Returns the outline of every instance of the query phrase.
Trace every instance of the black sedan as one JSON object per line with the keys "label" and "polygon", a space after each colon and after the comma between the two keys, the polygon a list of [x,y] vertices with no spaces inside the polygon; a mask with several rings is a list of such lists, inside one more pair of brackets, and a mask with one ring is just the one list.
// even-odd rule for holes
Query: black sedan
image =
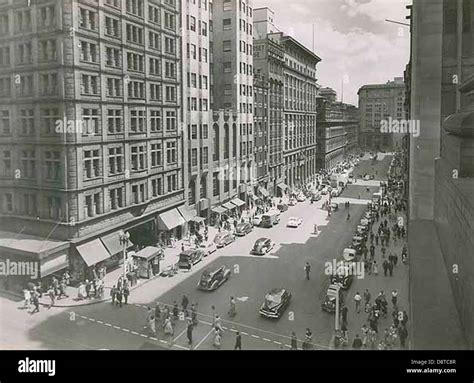
{"label": "black sedan", "polygon": [[291,300],[292,294],[282,287],[273,289],[265,295],[265,299],[259,311],[261,315],[268,318],[277,319],[282,315],[288,306]]}
{"label": "black sedan", "polygon": [[258,255],[262,255],[266,254],[273,248],[274,244],[269,238],[259,238],[255,243],[252,250],[252,253]]}
{"label": "black sedan", "polygon": [[192,266],[201,261],[204,256],[205,256],[205,252],[203,250],[199,249],[190,249],[182,252],[179,257],[179,260],[177,264],[178,268],[182,268],[191,269]]}
{"label": "black sedan", "polygon": [[230,232],[222,231],[215,236],[214,241],[214,242],[218,248],[224,247],[225,246],[233,242],[235,239],[234,235]]}
{"label": "black sedan", "polygon": [[247,222],[243,223],[241,223],[237,224],[236,228],[235,235],[240,236],[244,236],[252,231],[253,228],[251,224]]}
{"label": "black sedan", "polygon": [[198,284],[198,288],[202,290],[211,291],[216,289],[229,279],[232,272],[224,266],[213,268],[206,269],[202,274],[201,278]]}

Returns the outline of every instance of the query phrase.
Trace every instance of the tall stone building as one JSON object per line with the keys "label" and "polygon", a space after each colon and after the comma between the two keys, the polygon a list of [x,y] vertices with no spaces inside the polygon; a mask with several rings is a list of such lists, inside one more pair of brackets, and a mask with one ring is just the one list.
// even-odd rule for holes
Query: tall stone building
{"label": "tall stone building", "polygon": [[180,237],[184,220],[176,208],[184,203],[180,115],[181,85],[180,1],[171,0],[66,0],[32,1],[2,0],[0,4],[0,53],[1,177],[0,188],[2,233],[0,243],[2,256],[30,257],[40,261],[42,278],[69,266],[75,279],[82,279],[92,266],[100,264],[113,267],[120,263],[122,246],[119,242],[119,229],[127,230],[130,235],[130,243],[145,245],[171,236]]}
{"label": "tall stone building", "polygon": [[361,147],[367,150],[391,150],[401,146],[402,134],[394,134],[381,131],[382,121],[396,120],[405,119],[405,114],[404,109],[405,85],[402,77],[397,77],[392,81],[388,81],[384,84],[371,84],[362,86],[358,91],[359,99],[360,122],[359,131],[359,143]]}
{"label": "tall stone building", "polygon": [[251,2],[235,0],[215,0],[212,4],[212,33],[211,37],[212,51],[212,62],[211,66],[212,80],[211,91],[213,118],[211,133],[213,142],[213,169],[212,180],[213,194],[211,202],[214,216],[218,217],[236,209],[241,209],[253,192],[253,188],[256,184],[254,153],[253,100],[253,29],[252,22],[253,14]]}
{"label": "tall stone building", "polygon": [[211,63],[210,40],[211,32],[210,28],[212,21],[211,14],[212,4],[207,0],[200,0],[196,1],[182,1],[182,17],[183,85],[183,133],[184,151],[183,155],[184,177],[187,205],[192,211],[189,216],[194,223],[210,217],[210,201],[212,197],[213,149],[211,132],[212,124],[212,112],[210,108],[211,100],[211,74],[210,67]]}
{"label": "tall stone building", "polygon": [[473,124],[474,106],[472,95],[474,89],[473,72],[474,7],[471,1],[427,0],[415,0],[411,9],[411,55],[407,76],[410,82],[408,89],[410,98],[409,119],[420,120],[420,136],[409,136],[409,230],[408,247],[410,259],[410,272],[413,327],[412,342],[415,348],[442,349],[474,349],[474,260],[473,256],[474,238],[474,198]]}
{"label": "tall stone building", "polygon": [[284,88],[284,96],[283,109],[284,117],[283,121],[284,127],[283,131],[284,139],[283,156],[285,164],[285,180],[287,185],[291,187],[301,185],[311,180],[317,172],[316,161],[316,128],[317,98],[319,87],[316,76],[316,66],[321,60],[317,55],[293,38],[280,32],[268,34],[269,38],[273,39],[283,47],[285,64],[283,68]]}

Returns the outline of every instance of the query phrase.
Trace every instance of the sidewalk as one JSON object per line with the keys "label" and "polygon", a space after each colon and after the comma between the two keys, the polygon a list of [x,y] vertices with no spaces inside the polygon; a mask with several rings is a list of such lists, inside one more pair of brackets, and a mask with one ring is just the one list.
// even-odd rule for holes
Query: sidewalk
{"label": "sidewalk", "polygon": [[[67,286],[66,291],[68,297],[60,299],[56,298],[55,303],[52,307],[72,307],[83,306],[100,303],[110,300],[110,289],[116,284],[118,280],[123,274],[123,269],[120,267],[106,274],[104,281],[105,286],[104,297],[101,299],[96,298],[86,299],[78,299],[78,287]],[[160,271],[174,264],[178,261],[178,257],[181,252],[181,246],[183,239],[176,242],[175,247],[169,247],[164,250],[164,258],[160,262]],[[130,287],[130,292],[157,278],[163,278],[157,275],[149,279],[139,279],[137,284]],[[209,226],[209,232],[208,236],[209,242],[213,240],[217,232],[216,228]],[[45,294],[40,300],[40,304],[49,307],[50,303],[50,299]],[[22,299],[21,294],[0,290],[10,296],[14,296]],[[185,245],[185,249],[191,248],[189,246]]]}
{"label": "sidewalk", "polygon": [[[401,253],[403,246],[406,242],[406,238],[397,239],[397,243],[394,245],[393,234],[390,237],[389,246],[386,246],[386,258],[391,252],[398,256],[398,262],[393,271],[393,276],[384,276],[382,265],[383,260],[381,250],[382,245],[376,245],[374,240],[375,250],[375,260],[378,266],[378,275],[368,275],[366,272],[363,279],[358,279],[355,275],[352,285],[344,294],[344,302],[348,309],[347,319],[348,341],[347,349],[351,349],[353,341],[357,334],[363,339],[362,325],[367,324],[368,313],[364,312],[364,299],[362,299],[360,313],[356,313],[354,297],[357,292],[363,297],[364,290],[368,289],[371,295],[371,305],[381,290],[384,291],[388,303],[387,315],[384,319],[381,315],[378,321],[378,330],[379,332],[376,344],[383,340],[385,329],[390,327],[393,322],[392,318],[393,306],[391,300],[391,292],[396,289],[398,292],[397,302],[399,311],[406,311],[410,317],[409,307],[409,265],[401,262]],[[373,229],[375,234],[377,226],[386,218],[381,218],[378,223],[376,220]],[[411,349],[410,336],[407,340],[407,348]],[[411,323],[408,320],[407,328],[410,334]],[[330,345],[331,348],[335,348],[333,336]],[[389,229],[394,224],[387,219]],[[399,212],[396,216],[403,216],[406,220],[406,215]],[[397,339],[395,348],[398,349],[399,343]],[[367,243],[370,248],[370,236]]]}

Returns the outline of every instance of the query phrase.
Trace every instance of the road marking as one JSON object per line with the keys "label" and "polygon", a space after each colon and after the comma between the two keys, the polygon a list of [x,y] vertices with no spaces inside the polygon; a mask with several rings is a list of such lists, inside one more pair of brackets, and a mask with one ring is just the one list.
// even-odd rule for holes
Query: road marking
{"label": "road marking", "polygon": [[179,334],[178,335],[178,336],[173,339],[173,343],[174,342],[182,336],[187,330],[186,328]]}
{"label": "road marking", "polygon": [[131,331],[125,328],[122,328],[122,330],[126,332],[130,332]]}
{"label": "road marking", "polygon": [[113,327],[120,330],[121,328],[118,326],[114,325]]}
{"label": "road marking", "polygon": [[264,341],[271,342],[271,340],[267,338],[262,338]]}
{"label": "road marking", "polygon": [[113,326],[109,323],[105,323],[106,326],[112,327]]}
{"label": "road marking", "polygon": [[211,333],[215,330],[212,328],[205,337],[203,337],[199,343],[193,348],[196,350],[200,347],[200,346],[211,334]]}
{"label": "road marking", "polygon": [[132,334],[137,335],[141,335],[139,333],[135,331],[131,331]]}
{"label": "road marking", "polygon": [[97,323],[102,324],[105,322],[98,320],[97,319]]}
{"label": "road marking", "polygon": [[251,336],[254,338],[260,339],[260,337],[256,335],[252,334]]}

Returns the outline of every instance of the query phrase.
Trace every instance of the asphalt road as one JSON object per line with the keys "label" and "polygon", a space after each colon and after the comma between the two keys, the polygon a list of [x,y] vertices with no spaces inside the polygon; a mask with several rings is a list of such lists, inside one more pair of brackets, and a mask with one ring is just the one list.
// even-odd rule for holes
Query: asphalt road
{"label": "asphalt road", "polygon": [[[251,233],[207,258],[189,273],[183,272],[177,276],[169,279],[158,278],[132,292],[129,305],[114,307],[109,302],[60,311],[56,314],[48,313],[48,320],[38,321],[28,329],[27,338],[39,348],[56,349],[145,349],[162,348],[183,349],[213,349],[212,317],[215,312],[220,315],[226,330],[222,340],[222,349],[233,349],[236,330],[242,333],[242,344],[244,349],[280,349],[289,347],[291,332],[295,331],[299,339],[303,339],[306,327],[312,329],[314,348],[328,348],[334,327],[334,315],[321,311],[321,303],[330,280],[324,273],[324,264],[340,256],[343,250],[351,241],[356,224],[365,210],[365,205],[350,204],[351,221],[346,220],[347,211],[342,207],[327,220],[325,212],[319,208],[324,200],[313,204],[308,201],[299,203],[281,215],[281,223],[272,229],[256,228]],[[176,323],[174,336],[165,336],[160,327],[155,337],[144,329],[147,305],[154,307],[156,301],[172,305],[175,300],[180,304],[183,293],[187,295],[191,302],[197,303],[199,324],[193,329],[193,343],[189,344],[186,335],[186,322],[178,319]],[[286,287],[293,295],[292,301],[283,316],[277,320],[271,320],[261,317],[258,312],[266,292],[275,287]],[[207,292],[196,289],[203,268],[224,265],[232,270],[231,279],[213,292]],[[267,257],[249,255],[256,238],[269,237],[278,244]],[[286,228],[286,222],[291,215],[303,218],[303,223],[298,229]],[[231,319],[227,314],[230,296],[237,298],[237,315]],[[385,173],[391,159],[386,158],[375,165],[378,174]],[[310,281],[305,280],[304,265],[308,260],[312,267]],[[345,192],[346,196],[358,195],[357,185],[349,185]],[[355,173],[373,165],[362,161]],[[312,235],[314,222],[318,224],[320,231],[318,236]],[[370,193],[376,191],[377,187],[370,187]]]}

